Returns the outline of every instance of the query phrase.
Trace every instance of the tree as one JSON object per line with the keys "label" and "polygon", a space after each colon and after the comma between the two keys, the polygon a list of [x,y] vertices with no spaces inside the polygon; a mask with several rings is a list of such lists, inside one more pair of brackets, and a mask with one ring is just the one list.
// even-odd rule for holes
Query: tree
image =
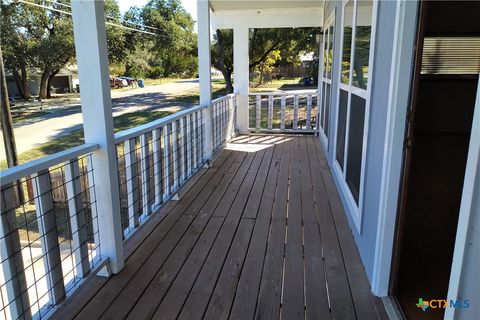
{"label": "tree", "polygon": [[274,65],[281,59],[280,52],[279,50],[274,50],[270,52],[264,60],[255,66],[255,70],[259,72],[259,80],[258,85],[262,85],[264,80],[265,73],[270,73],[274,70]]}
{"label": "tree", "polygon": [[0,9],[2,13],[0,23],[0,37],[4,55],[5,69],[11,71],[15,81],[18,90],[23,99],[31,99],[28,83],[29,79],[29,71],[34,55],[32,41],[30,40],[27,32],[20,32],[16,26],[22,25],[24,21],[27,21],[27,17],[31,15],[31,8],[26,8],[22,6],[18,6],[14,3],[5,4],[4,2],[1,2]]}
{"label": "tree", "polygon": [[[1,5],[2,13],[1,25],[2,29],[1,36],[2,44],[5,50],[5,67],[12,72],[18,88],[23,98],[27,99],[32,98],[28,88],[29,74],[32,70],[39,69],[41,73],[39,88],[39,98],[45,99],[51,97],[50,89],[53,78],[66,66],[74,62],[75,58],[75,52],[72,20],[69,14],[61,12],[67,11],[71,0],[60,0],[56,2],[45,2],[44,5],[51,8],[52,10],[15,2]],[[109,58],[111,63],[116,63],[125,59],[124,51],[125,45],[125,31],[117,26],[107,25],[107,43],[109,50]],[[105,14],[116,23],[121,16],[118,4],[115,0],[105,0]]]}
{"label": "tree", "polygon": [[228,93],[233,93],[233,87],[231,78],[233,71],[233,30],[229,29],[225,29],[223,30],[217,30],[214,36],[214,44],[211,49],[211,55],[212,65],[221,72],[225,80],[226,84],[226,89]]}
{"label": "tree", "polygon": [[197,35],[193,32],[194,26],[194,22],[192,18],[186,11],[179,0],[151,0],[143,9],[140,15],[142,24],[157,28],[157,34],[153,37],[154,45],[153,49],[154,57],[151,61],[156,63],[155,67],[159,67],[164,70],[162,76],[193,76],[197,69]]}
{"label": "tree", "polygon": [[[250,59],[249,70],[251,72],[268,59],[273,51],[279,51],[282,63],[293,63],[298,60],[299,52],[310,52],[315,51],[316,45],[316,34],[320,32],[318,28],[265,28],[263,29],[254,29],[250,30],[249,37],[250,41],[249,46],[249,55]],[[212,64],[221,71],[224,76],[226,83],[231,83],[231,74],[233,70],[233,34],[231,30],[220,30],[215,34],[212,50]],[[221,70],[232,70],[225,73]]]}
{"label": "tree", "polygon": [[72,20],[63,13],[44,11],[38,15],[39,22],[38,29],[36,33],[37,42],[36,49],[36,61],[35,65],[42,70],[40,81],[39,98],[44,99],[51,97],[51,84],[52,80],[65,66],[73,61],[75,57],[75,52]]}

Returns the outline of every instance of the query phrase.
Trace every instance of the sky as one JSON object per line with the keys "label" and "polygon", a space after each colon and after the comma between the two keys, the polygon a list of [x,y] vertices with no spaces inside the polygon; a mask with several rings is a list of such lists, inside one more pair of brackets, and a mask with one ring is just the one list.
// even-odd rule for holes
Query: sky
{"label": "sky", "polygon": [[[147,0],[117,0],[119,4],[122,14],[126,12],[131,6],[136,6],[140,7],[145,5],[149,1]],[[181,0],[182,3],[187,12],[189,12],[193,19],[195,20],[197,19],[197,15],[196,0]]]}

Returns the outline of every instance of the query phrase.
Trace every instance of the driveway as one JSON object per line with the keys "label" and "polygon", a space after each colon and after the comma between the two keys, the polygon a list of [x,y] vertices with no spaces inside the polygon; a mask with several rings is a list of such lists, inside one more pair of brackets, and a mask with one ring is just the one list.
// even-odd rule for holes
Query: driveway
{"label": "driveway", "polygon": [[[82,127],[83,119],[80,105],[74,103],[64,107],[58,107],[46,108],[46,112],[39,117],[29,120],[22,121],[14,125],[14,131],[18,154],[25,152],[54,138],[78,129]],[[165,110],[165,111],[181,109],[192,106],[187,104],[167,102],[165,100],[190,91],[198,87],[198,80],[180,80],[176,82],[139,88],[126,91],[112,91],[112,111],[114,116],[136,111],[155,110]],[[2,146],[0,149],[0,161],[6,158],[3,142],[3,137],[0,132],[0,138],[2,142]]]}

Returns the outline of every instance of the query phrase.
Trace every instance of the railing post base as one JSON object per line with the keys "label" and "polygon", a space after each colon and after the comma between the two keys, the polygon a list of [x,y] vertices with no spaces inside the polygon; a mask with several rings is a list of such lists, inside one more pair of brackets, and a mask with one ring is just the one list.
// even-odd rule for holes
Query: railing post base
{"label": "railing post base", "polygon": [[105,263],[105,264],[101,269],[100,268],[96,274],[96,275],[100,277],[109,278],[112,274],[109,265],[109,263]]}

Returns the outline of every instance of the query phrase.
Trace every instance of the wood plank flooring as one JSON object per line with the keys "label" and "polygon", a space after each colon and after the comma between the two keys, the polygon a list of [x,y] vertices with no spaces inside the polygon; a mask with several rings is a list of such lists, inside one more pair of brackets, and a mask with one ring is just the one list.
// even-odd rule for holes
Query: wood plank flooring
{"label": "wood plank flooring", "polygon": [[53,319],[293,319],[386,319],[386,314],[378,298],[372,295],[344,212],[325,159],[317,138],[312,136],[251,135],[234,138],[219,154],[210,169],[202,171],[196,179],[185,188],[179,201],[169,203],[153,220],[130,241],[127,261],[121,273],[108,279],[94,278],[77,291],[78,299],[71,299],[54,314]]}

